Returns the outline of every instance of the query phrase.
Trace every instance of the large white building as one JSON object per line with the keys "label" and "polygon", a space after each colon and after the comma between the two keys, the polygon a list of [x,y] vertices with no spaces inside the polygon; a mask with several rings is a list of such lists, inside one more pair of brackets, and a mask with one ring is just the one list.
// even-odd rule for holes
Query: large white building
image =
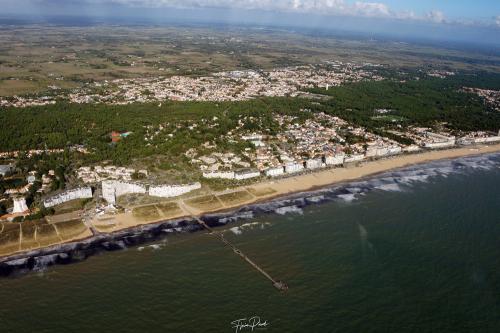
{"label": "large white building", "polygon": [[342,165],[344,162],[345,154],[337,154],[335,155],[331,155],[325,156],[325,164],[329,166],[335,166]]}
{"label": "large white building", "polygon": [[238,180],[242,180],[256,178],[261,176],[260,172],[258,170],[254,170],[250,169],[248,170],[242,170],[235,173],[235,179]]}
{"label": "large white building", "polygon": [[411,153],[420,151],[422,148],[421,149],[418,145],[412,144],[414,145],[410,145],[403,148],[402,151],[405,152]]}
{"label": "large white building", "polygon": [[207,172],[203,172],[203,177],[209,179],[219,178],[220,179],[235,179],[235,172],[233,171],[205,171]]}
{"label": "large white building", "polygon": [[388,148],[388,155],[397,155],[402,153],[402,147],[398,145],[393,145]]}
{"label": "large white building", "polygon": [[83,187],[70,190],[66,191],[60,194],[50,198],[46,199],[43,203],[45,207],[49,208],[72,200],[81,199],[87,199],[92,198],[92,189],[89,187]]}
{"label": "large white building", "polygon": [[321,158],[316,158],[318,159],[312,159],[306,160],[306,168],[311,170],[318,169],[323,167],[323,162]]}
{"label": "large white building", "polygon": [[498,134],[499,135],[488,135],[484,132],[480,132],[478,136],[468,136],[461,138],[457,141],[457,143],[463,145],[478,144],[493,143],[500,142],[500,130]]}
{"label": "large white building", "polygon": [[423,143],[423,147],[425,148],[432,149],[440,149],[447,148],[455,146],[456,142],[456,138],[453,136],[447,136],[430,132],[426,132],[426,138]]}
{"label": "large white building", "polygon": [[281,165],[281,167],[270,168],[266,170],[265,171],[266,176],[271,177],[276,177],[280,176],[284,174],[284,169]]}
{"label": "large white building", "polygon": [[365,159],[365,155],[361,154],[355,154],[353,155],[347,155],[344,160],[345,163],[353,163],[363,161]]}
{"label": "large white building", "polygon": [[13,198],[14,207],[13,208],[13,212],[14,214],[19,213],[23,213],[27,211],[28,211],[28,209],[25,198],[19,197],[15,198]]}
{"label": "large white building", "polygon": [[285,165],[285,172],[288,173],[295,173],[300,172],[304,170],[304,165],[301,163],[289,163]]}
{"label": "large white building", "polygon": [[374,157],[372,158],[381,157],[395,155],[399,154],[402,152],[402,148],[399,146],[395,144],[373,143],[368,145],[366,152],[366,156],[367,158]]}
{"label": "large white building", "polygon": [[185,185],[169,185],[151,186],[148,192],[150,196],[161,197],[166,197],[164,198],[180,196],[184,194],[201,188],[201,184],[198,182],[193,184]]}
{"label": "large white building", "polygon": [[146,194],[146,186],[141,184],[129,182],[113,181],[102,181],[102,197],[110,204],[115,204],[117,197],[127,194],[135,194],[133,193],[142,194]]}

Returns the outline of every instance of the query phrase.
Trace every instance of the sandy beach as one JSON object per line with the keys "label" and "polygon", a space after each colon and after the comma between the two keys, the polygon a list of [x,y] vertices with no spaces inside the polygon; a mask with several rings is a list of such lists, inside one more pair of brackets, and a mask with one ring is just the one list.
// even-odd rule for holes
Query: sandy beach
{"label": "sandy beach", "polygon": [[365,162],[358,166],[323,170],[312,173],[300,175],[293,177],[272,181],[266,181],[252,186],[258,188],[270,187],[277,191],[276,195],[285,195],[297,192],[306,191],[336,183],[354,180],[394,169],[401,168],[407,166],[445,159],[451,159],[468,156],[498,152],[500,151],[500,144],[487,146],[479,146],[446,150],[430,151],[408,155],[402,155],[379,160]]}
{"label": "sandy beach", "polygon": [[[400,168],[445,159],[452,159],[469,156],[500,152],[500,144],[496,145],[468,147],[436,151],[429,151],[408,155],[401,155],[389,158],[364,162],[359,165],[320,170],[279,179],[268,179],[252,185],[236,187],[222,192],[216,192],[192,197],[172,199],[164,202],[128,208],[124,213],[99,215],[86,222],[87,229],[80,231],[72,237],[64,241],[55,239],[51,244],[46,244],[42,246],[30,245],[31,251],[67,243],[86,240],[99,234],[105,235],[136,228],[145,225],[168,222],[167,221],[219,212],[230,211],[252,204],[263,202],[297,193],[311,191],[334,184],[352,181]],[[26,251],[22,237],[19,237],[19,246],[13,243],[9,244],[9,248],[0,249],[0,252],[4,258],[14,254],[19,255]]]}
{"label": "sandy beach", "polygon": [[[497,145],[478,146],[435,151],[427,151],[415,154],[401,155],[389,158],[364,162],[360,165],[319,170],[290,177],[278,179],[268,179],[252,185],[238,187],[222,192],[215,192],[211,194],[193,198],[172,200],[167,202],[176,205],[174,210],[166,211],[157,205],[141,206],[133,209],[144,209],[150,206],[151,210],[146,216],[134,216],[134,211],[95,219],[91,222],[99,231],[104,226],[103,232],[106,230],[110,232],[131,228],[136,226],[196,215],[201,216],[206,214],[237,209],[244,206],[296,193],[309,191],[334,184],[351,181],[388,171],[408,166],[446,159],[452,159],[461,157],[500,152],[500,144]],[[226,199],[228,195],[234,195],[230,200]]]}

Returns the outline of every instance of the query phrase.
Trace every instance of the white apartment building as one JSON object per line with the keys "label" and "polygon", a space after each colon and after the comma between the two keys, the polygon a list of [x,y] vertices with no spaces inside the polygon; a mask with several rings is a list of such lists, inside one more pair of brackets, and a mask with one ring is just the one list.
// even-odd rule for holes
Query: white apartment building
{"label": "white apartment building", "polygon": [[269,177],[277,177],[283,175],[285,172],[283,167],[282,166],[280,167],[270,168],[266,170],[265,171],[265,175]]}
{"label": "white apartment building", "polygon": [[288,173],[295,173],[300,172],[304,170],[304,165],[301,163],[290,163],[285,165],[285,172]]}

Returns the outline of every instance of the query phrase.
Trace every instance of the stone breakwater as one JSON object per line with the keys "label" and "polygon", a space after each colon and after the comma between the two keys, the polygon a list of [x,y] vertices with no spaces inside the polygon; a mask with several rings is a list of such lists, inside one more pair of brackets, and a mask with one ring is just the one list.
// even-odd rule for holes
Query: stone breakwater
{"label": "stone breakwater", "polygon": [[[202,220],[212,228],[225,226],[243,219],[250,219],[267,214],[301,214],[306,206],[330,202],[338,202],[349,203],[359,199],[368,193],[374,191],[393,191],[402,192],[411,190],[412,186],[417,183],[433,182],[433,178],[446,177],[452,174],[469,174],[475,172],[497,170],[500,165],[500,154],[489,154],[462,158],[451,160],[442,160],[381,173],[376,175],[354,181],[331,185],[327,187],[311,191],[298,193],[287,196],[245,206],[229,211],[203,215]],[[103,234],[80,241],[32,251],[14,255],[0,259],[0,276],[18,275],[29,272],[42,270],[49,266],[61,264],[68,264],[81,261],[100,252],[121,250],[130,247],[157,241],[176,233],[189,233],[199,231],[203,229],[194,219],[184,218],[145,225],[109,234]]]}

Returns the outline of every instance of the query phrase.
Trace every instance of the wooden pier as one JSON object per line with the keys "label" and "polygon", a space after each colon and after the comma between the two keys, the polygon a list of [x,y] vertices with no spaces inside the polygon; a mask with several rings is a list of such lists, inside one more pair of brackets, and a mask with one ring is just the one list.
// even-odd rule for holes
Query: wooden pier
{"label": "wooden pier", "polygon": [[267,279],[271,281],[274,287],[278,290],[285,293],[288,289],[288,285],[284,282],[279,280],[276,280],[254,262],[233,244],[225,238],[223,234],[215,231],[210,227],[202,220],[198,217],[194,215],[191,216],[212,235],[215,237],[220,239],[224,244],[232,249],[234,253],[241,257],[245,261],[249,264],[256,270],[266,277]]}

